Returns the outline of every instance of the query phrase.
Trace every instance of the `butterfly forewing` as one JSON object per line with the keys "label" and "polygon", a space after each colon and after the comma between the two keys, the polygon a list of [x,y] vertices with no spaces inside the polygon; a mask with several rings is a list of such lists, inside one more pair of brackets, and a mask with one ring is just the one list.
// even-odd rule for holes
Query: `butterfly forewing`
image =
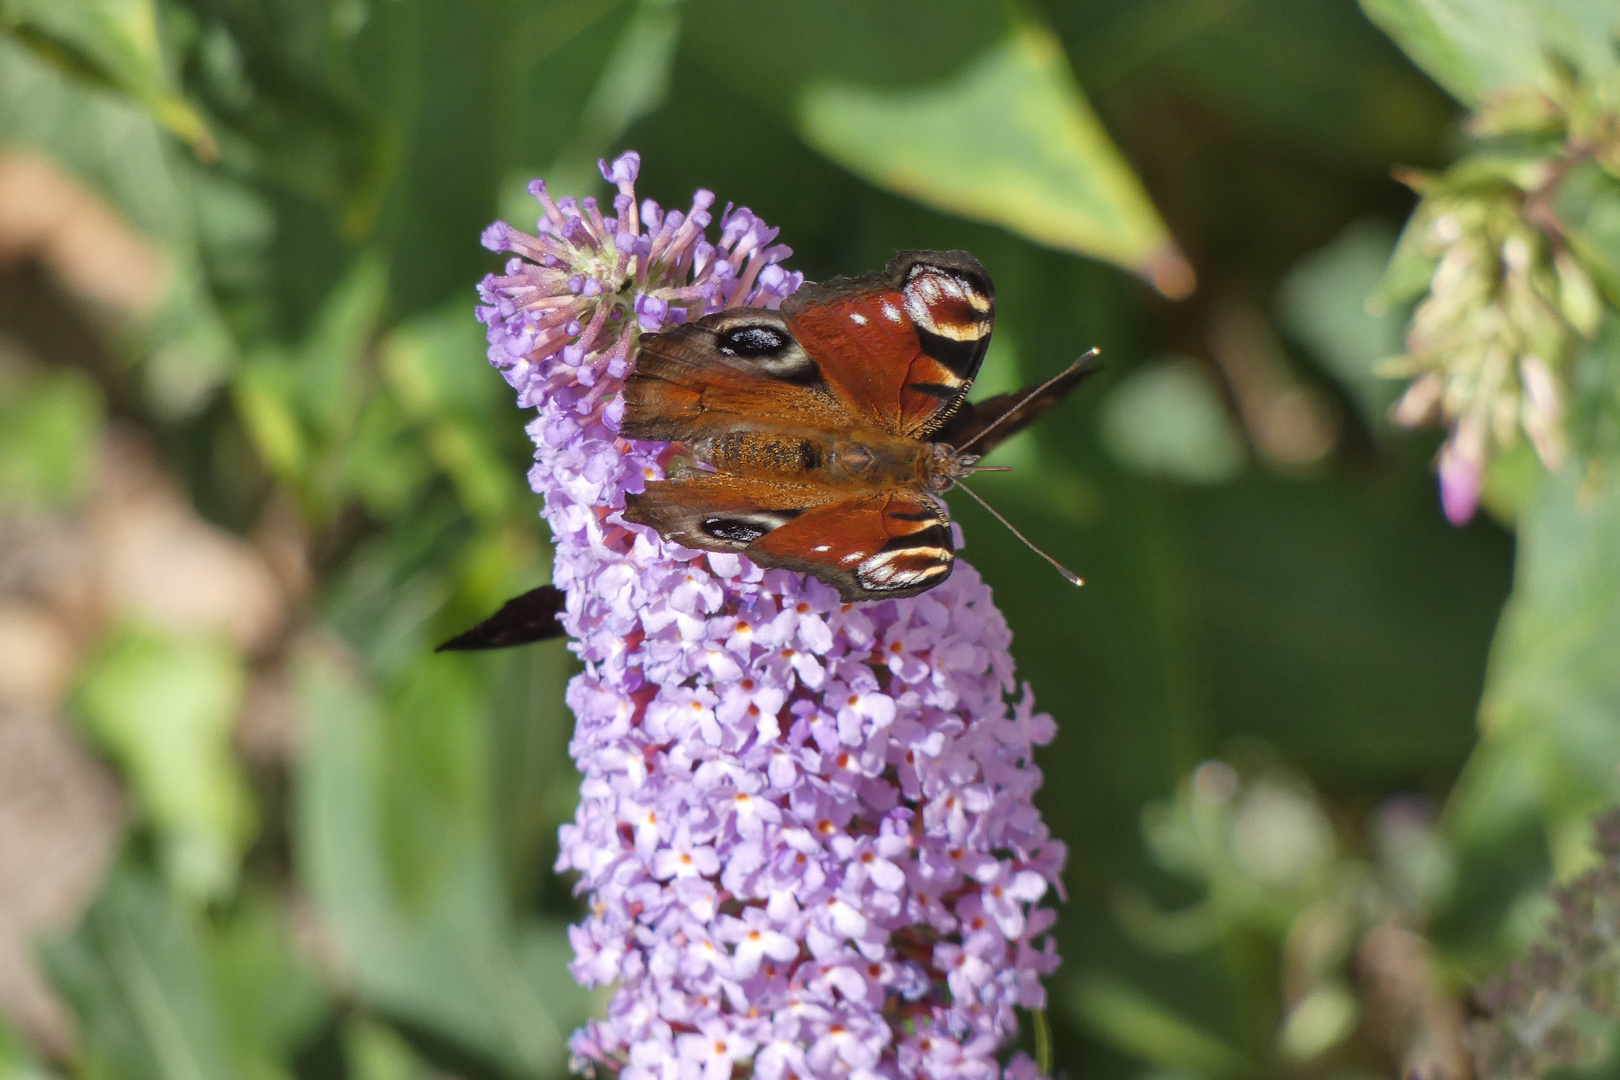
{"label": "butterfly forewing", "polygon": [[928,438],[963,400],[987,350],[994,317],[994,294],[987,274],[970,254],[958,252],[902,252],[882,273],[802,287],[782,305],[787,328],[818,366],[822,378],[855,414],[873,421],[892,434],[917,439]]}
{"label": "butterfly forewing", "polygon": [[854,420],[821,379],[819,368],[789,332],[780,313],[761,309],[734,309],[642,338],[632,376],[626,381],[622,435],[649,440],[691,441],[700,434],[721,432],[744,420],[762,420],[835,430],[849,426]]}
{"label": "butterfly forewing", "polygon": [[507,648],[562,636],[564,631],[558,617],[566,608],[566,593],[547,583],[505,602],[497,612],[475,626],[440,644],[435,651],[471,651]]}

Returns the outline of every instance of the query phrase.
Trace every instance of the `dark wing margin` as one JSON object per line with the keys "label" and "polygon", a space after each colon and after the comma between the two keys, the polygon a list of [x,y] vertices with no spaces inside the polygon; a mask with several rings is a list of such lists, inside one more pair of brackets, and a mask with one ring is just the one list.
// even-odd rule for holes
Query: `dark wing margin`
{"label": "dark wing margin", "polygon": [[507,601],[497,612],[473,627],[439,645],[435,652],[490,650],[517,646],[563,636],[564,632],[557,618],[566,605],[566,593],[547,583]]}

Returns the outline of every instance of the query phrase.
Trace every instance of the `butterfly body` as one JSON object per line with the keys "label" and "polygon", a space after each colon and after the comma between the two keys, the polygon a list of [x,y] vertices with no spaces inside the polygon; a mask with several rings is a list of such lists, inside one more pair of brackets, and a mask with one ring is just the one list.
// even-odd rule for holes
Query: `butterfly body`
{"label": "butterfly body", "polygon": [[941,444],[892,436],[876,428],[854,428],[842,432],[756,421],[741,421],[735,429],[716,436],[697,439],[685,444],[694,457],[721,472],[795,480],[814,479],[829,486],[853,492],[870,491],[893,486],[941,492],[964,473],[961,461],[971,464],[977,455],[957,455]]}
{"label": "butterfly body", "polygon": [[1038,401],[995,398],[990,408],[965,406],[965,396],[988,345],[994,310],[994,292],[983,267],[966,252],[902,252],[883,272],[799,288],[778,311],[736,308],[642,338],[626,385],[622,435],[681,444],[687,460],[627,499],[624,516],[688,547],[745,554],[759,565],[807,572],[836,587],[847,602],[914,595],[944,581],[955,563],[948,512],[938,495],[974,470],[978,456],[955,449],[995,423],[1011,434],[1058,398],[1077,378]]}

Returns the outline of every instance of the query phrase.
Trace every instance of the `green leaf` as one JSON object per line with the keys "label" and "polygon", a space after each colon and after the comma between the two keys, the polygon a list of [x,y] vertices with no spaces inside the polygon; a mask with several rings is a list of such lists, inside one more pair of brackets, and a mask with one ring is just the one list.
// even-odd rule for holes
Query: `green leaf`
{"label": "green leaf", "polygon": [[268,348],[249,359],[239,369],[232,388],[235,404],[254,447],[265,465],[281,482],[296,489],[302,486],[310,450],[303,426],[299,420],[297,399],[299,391],[292,365],[280,351]]}
{"label": "green leaf", "polygon": [[10,1026],[4,1017],[0,1015],[0,1080],[55,1080],[54,1074],[41,1066],[24,1041]]}
{"label": "green leaf", "polygon": [[435,310],[415,317],[392,329],[382,348],[382,366],[408,414],[419,420],[442,415],[482,423],[491,413],[512,413],[511,391],[487,365],[484,329],[474,318],[462,297]]}
{"label": "green leaf", "polygon": [[456,853],[478,845],[483,820],[483,766],[486,756],[479,708],[483,703],[473,661],[465,657],[439,657],[407,667],[389,690],[383,734],[381,809],[384,817],[383,848],[388,859],[394,892],[407,906],[418,907],[439,891]]}
{"label": "green leaf", "polygon": [[596,83],[576,119],[573,137],[544,173],[554,192],[571,194],[589,192],[601,179],[595,163],[607,154],[634,123],[657,110],[665,101],[680,34],[679,0],[640,0],[619,36]]}
{"label": "green leaf", "polygon": [[376,393],[363,404],[344,445],[331,451],[326,463],[337,479],[331,490],[336,500],[358,499],[376,518],[390,519],[405,510],[419,490],[434,474],[433,465],[421,444],[421,434],[401,415],[397,402],[390,396]]}
{"label": "green leaf", "polygon": [[1157,1065],[1203,1077],[1221,1077],[1240,1071],[1244,1064],[1240,1055],[1224,1042],[1173,1013],[1128,985],[1106,976],[1084,977],[1071,1000],[1075,1017],[1097,1037],[1124,1052]]}
{"label": "green leaf", "polygon": [[302,404],[315,430],[329,439],[343,436],[363,406],[360,366],[383,317],[388,283],[386,263],[370,253],[356,259],[341,282],[330,292],[297,355],[298,384],[302,394]]}
{"label": "green leaf", "polygon": [[[573,821],[579,798],[580,779],[566,750],[575,724],[562,692],[576,663],[564,647],[544,647],[531,650],[509,650],[506,656],[487,658],[484,675],[492,689],[490,794],[511,896],[519,908],[531,908],[539,894],[564,882],[550,873],[560,825]],[[571,958],[566,941],[536,931],[526,936],[523,963],[539,974],[561,970]],[[544,949],[562,948],[560,955],[547,960]]]}
{"label": "green leaf", "polygon": [[[498,851],[482,798],[448,774],[439,783],[418,785],[414,821],[389,842],[389,772],[402,764],[393,760],[397,738],[386,729],[398,719],[385,713],[377,695],[333,656],[310,652],[298,662],[300,694],[308,724],[299,774],[297,851],[302,875],[344,958],[357,991],[373,1007],[449,1039],[522,1077],[562,1075],[565,1064],[564,1032],[583,1017],[589,997],[572,982],[561,963],[568,950],[563,927],[551,921],[514,920],[508,910]],[[434,813],[460,818],[461,834],[427,826]],[[423,868],[405,890],[394,868],[402,859]],[[465,705],[449,709],[440,721],[455,727]],[[422,657],[419,665],[435,665],[444,658]]]}
{"label": "green leaf", "polygon": [[818,150],[872,183],[962,217],[999,224],[1041,244],[1110,261],[1146,278],[1168,296],[1182,296],[1193,289],[1193,274],[1128,166],[1105,132],[1074,79],[1058,40],[1039,26],[1025,25],[948,81],[923,89],[880,89],[838,81],[812,80],[801,92],[798,105],[801,134]]}
{"label": "green leaf", "polygon": [[[203,167],[175,144],[148,114],[125,101],[71,79],[8,36],[0,35],[0,140],[40,149],[107,199],[133,230],[159,243],[167,265],[167,289],[156,311],[146,313],[123,344],[144,361],[140,374],[151,409],[165,420],[191,415],[207,404],[235,361],[236,345],[221,317],[199,248],[199,215],[212,200],[199,197],[191,185]],[[28,0],[32,6],[55,6],[53,0]]]}
{"label": "green leaf", "polygon": [[188,897],[220,897],[235,885],[238,859],[254,830],[254,808],[231,747],[231,734],[241,703],[245,678],[243,658],[225,640],[209,636],[182,636],[129,626],[113,632],[86,665],[76,705],[92,735],[114,757],[161,837],[165,872],[173,885]]}
{"label": "green leaf", "polygon": [[117,89],[150,111],[157,120],[189,144],[201,158],[216,158],[218,149],[202,117],[182,96],[169,70],[160,38],[157,9],[153,0],[5,0],[0,9],[7,30],[45,58],[78,75]]}
{"label": "green leaf", "polygon": [[135,343],[142,360],[142,381],[147,401],[158,419],[173,421],[191,416],[207,406],[228,379],[237,357],[237,344],[214,306],[210,283],[204,270],[189,259],[180,259],[172,276],[168,294]]}
{"label": "green leaf", "polygon": [[1563,227],[1563,236],[1584,267],[1594,278],[1611,305],[1620,306],[1620,180],[1593,162],[1583,162],[1572,169],[1555,190],[1554,208]]}
{"label": "green leaf", "polygon": [[[1620,617],[1620,462],[1611,459],[1545,479],[1537,500],[1521,518],[1514,588],[1493,644],[1480,717],[1481,739],[1453,795],[1450,810],[1463,837],[1476,838],[1504,835],[1528,816],[1541,819],[1555,839],[1585,833],[1587,817],[1600,807],[1620,799],[1620,697]],[[1554,849],[1564,871],[1580,851]]]}
{"label": "green leaf", "polygon": [[406,415],[427,427],[427,449],[435,465],[449,475],[468,513],[488,524],[505,518],[524,491],[521,470],[499,452],[498,432],[492,429],[488,418],[510,410],[504,386],[482,362],[485,348],[478,324],[467,316],[465,306],[458,303],[417,319],[395,330],[382,345],[382,368]]}
{"label": "green leaf", "polygon": [[135,1080],[233,1080],[198,927],[179,899],[152,876],[124,864],[115,868],[74,934],[42,949],[45,966],[55,986],[71,1004],[80,1029],[80,1049],[86,1065],[83,1075]]}
{"label": "green leaf", "polygon": [[1361,0],[1362,9],[1432,78],[1461,102],[1475,107],[1493,90],[1527,83],[1551,91],[1560,83],[1553,64],[1556,58],[1567,61],[1590,78],[1600,78],[1616,69],[1618,61],[1613,45],[1617,27],[1613,0]]}
{"label": "green leaf", "polygon": [[344,1028],[344,1056],[349,1076],[357,1080],[428,1080],[436,1074],[401,1036],[385,1025],[361,1018],[347,1023]]}
{"label": "green leaf", "polygon": [[326,1017],[331,1004],[324,986],[294,948],[290,915],[263,891],[249,891],[207,941],[207,960],[216,992],[215,997],[233,1066],[245,1080],[291,1080],[294,1056]]}
{"label": "green leaf", "polygon": [[[1362,169],[1385,171],[1389,162],[1429,158],[1439,133],[1453,123],[1454,105],[1396,52],[1353,4],[1286,0],[1235,3],[1230,0],[1145,0],[1139,3],[1095,4],[1061,13],[1073,64],[1094,99],[1132,102],[1114,116],[1129,124],[1144,100],[1165,93],[1196,102],[1198,111],[1259,153],[1258,158],[1222,165],[1185,158],[1157,179],[1156,193],[1167,200],[1190,187],[1201,191],[1202,211],[1176,203],[1194,222],[1220,216],[1211,200],[1222,187],[1251,192],[1262,186],[1284,199],[1281,185],[1310,184],[1304,175],[1290,182],[1291,168],[1270,158],[1264,147],[1288,146],[1317,158],[1359,162]],[[1158,122],[1137,130],[1144,153],[1161,153],[1169,129]],[[1250,236],[1282,226],[1286,213],[1250,219]],[[1077,21],[1088,31],[1074,33]]]}
{"label": "green leaf", "polygon": [[81,372],[59,368],[25,379],[0,369],[0,512],[24,507],[55,508],[69,505],[84,493],[90,480],[101,427],[103,405],[98,387]]}
{"label": "green leaf", "polygon": [[428,475],[425,459],[391,400],[371,393],[372,375],[367,362],[387,299],[387,265],[371,254],[360,255],[326,298],[303,343],[291,351],[265,343],[239,369],[233,387],[235,403],[262,459],[282,482],[300,494],[306,514],[317,522],[327,521],[353,499],[361,500],[375,513],[387,517],[400,511]]}

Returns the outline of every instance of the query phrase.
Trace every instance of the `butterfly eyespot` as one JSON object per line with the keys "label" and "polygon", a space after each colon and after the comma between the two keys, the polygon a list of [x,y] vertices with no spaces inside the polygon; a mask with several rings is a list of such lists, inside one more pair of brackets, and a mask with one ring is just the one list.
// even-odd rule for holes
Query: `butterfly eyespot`
{"label": "butterfly eyespot", "polygon": [[724,518],[710,518],[703,521],[701,527],[704,532],[712,538],[742,545],[750,544],[771,530],[762,524],[744,520]]}
{"label": "butterfly eyespot", "polygon": [[724,333],[718,338],[717,348],[726,355],[753,358],[777,352],[784,348],[791,339],[781,331],[766,326],[746,326]]}
{"label": "butterfly eyespot", "polygon": [[747,316],[748,322],[741,321],[742,315],[722,316],[726,321],[715,327],[714,348],[720,355],[755,367],[770,377],[805,386],[815,385],[822,381],[820,369],[803,348],[780,322],[765,317],[773,312]]}

